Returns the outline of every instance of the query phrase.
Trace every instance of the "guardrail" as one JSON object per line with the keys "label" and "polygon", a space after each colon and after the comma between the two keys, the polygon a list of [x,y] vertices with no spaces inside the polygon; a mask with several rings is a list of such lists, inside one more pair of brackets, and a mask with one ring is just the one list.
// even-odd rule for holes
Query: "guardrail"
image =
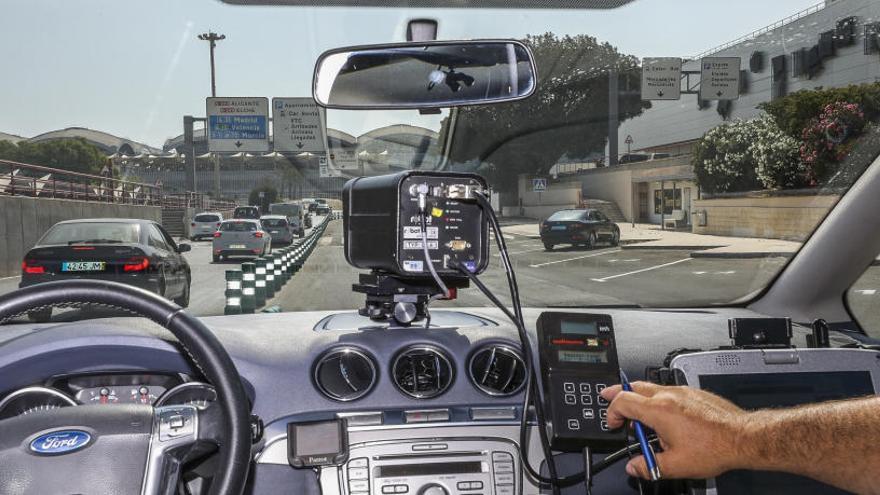
{"label": "guardrail", "polygon": [[160,187],[142,183],[112,178],[5,160],[0,160],[0,195],[13,195],[49,198],[68,199],[139,205],[159,205],[162,196]]}
{"label": "guardrail", "polygon": [[159,206],[167,208],[194,208],[208,210],[233,210],[237,205],[234,201],[214,200],[203,194],[190,192],[178,193],[164,193],[161,186],[101,176],[6,160],[0,160],[0,195],[25,196],[44,198],[64,199],[150,206]]}
{"label": "guardrail", "polygon": [[224,314],[234,314],[253,313],[265,306],[302,267],[310,254],[313,252],[330,221],[340,218],[339,213],[330,213],[318,224],[313,227],[309,234],[289,246],[283,247],[253,261],[242,263],[240,270],[227,270],[225,276],[226,281]]}

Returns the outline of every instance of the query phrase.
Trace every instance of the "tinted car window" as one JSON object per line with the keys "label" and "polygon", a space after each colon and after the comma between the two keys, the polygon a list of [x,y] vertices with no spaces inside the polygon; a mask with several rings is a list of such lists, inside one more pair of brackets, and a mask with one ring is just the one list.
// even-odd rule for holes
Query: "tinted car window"
{"label": "tinted car window", "polygon": [[580,210],[562,210],[555,213],[548,218],[549,221],[570,221],[581,220],[584,216],[584,212]]}
{"label": "tinted car window", "polygon": [[97,243],[107,242],[124,243],[138,243],[140,235],[140,225],[118,222],[82,222],[56,225],[49,230],[39,242],[39,244],[66,244],[74,242]]}
{"label": "tinted car window", "polygon": [[240,207],[235,209],[234,214],[235,218],[250,218],[259,219],[259,212],[256,207]]}
{"label": "tinted car window", "polygon": [[155,225],[151,225],[148,232],[149,235],[148,240],[148,244],[152,247],[168,251],[170,248],[163,234],[159,230]]}
{"label": "tinted car window", "polygon": [[219,222],[220,218],[218,215],[204,214],[202,215],[197,215],[193,218],[195,222]]}
{"label": "tinted car window", "polygon": [[225,222],[221,224],[219,231],[240,232],[247,232],[256,231],[257,227],[255,223],[251,222]]}

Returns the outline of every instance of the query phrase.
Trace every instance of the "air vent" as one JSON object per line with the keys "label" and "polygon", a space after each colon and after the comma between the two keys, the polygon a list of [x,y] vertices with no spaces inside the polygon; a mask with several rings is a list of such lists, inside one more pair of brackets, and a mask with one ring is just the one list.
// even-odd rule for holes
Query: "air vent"
{"label": "air vent", "polygon": [[314,370],[314,378],[316,386],[323,394],[332,399],[340,401],[351,401],[362,397],[368,393],[375,384],[377,376],[376,367],[370,356],[358,349],[346,346],[332,349],[324,354],[317,360]]}
{"label": "air vent", "polygon": [[469,374],[474,385],[482,391],[492,396],[507,396],[515,394],[523,387],[526,377],[524,362],[519,352],[514,348],[504,345],[493,344],[484,347],[477,351],[472,357],[469,364]]}
{"label": "air vent", "polygon": [[402,392],[412,397],[422,399],[437,397],[446,391],[453,381],[454,371],[450,361],[443,352],[432,346],[419,345],[407,348],[398,355],[392,364],[392,371],[394,382]]}

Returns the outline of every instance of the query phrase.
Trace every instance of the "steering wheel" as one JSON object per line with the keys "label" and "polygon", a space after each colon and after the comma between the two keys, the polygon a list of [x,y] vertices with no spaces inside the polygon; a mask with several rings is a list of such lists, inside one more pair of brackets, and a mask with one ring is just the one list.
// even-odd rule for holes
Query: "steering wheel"
{"label": "steering wheel", "polygon": [[121,283],[91,280],[70,280],[35,285],[0,297],[0,324],[33,311],[54,306],[100,305],[126,311],[148,318],[167,329],[177,338],[185,356],[216,389],[217,401],[203,411],[191,405],[155,406],[139,404],[106,406],[88,405],[47,410],[15,417],[0,421],[0,477],[3,493],[61,493],[170,494],[176,490],[182,463],[215,446],[219,448],[217,470],[210,488],[211,495],[240,495],[244,489],[250,464],[251,436],[248,400],[234,363],[217,338],[206,326],[175,304],[155,294]]}

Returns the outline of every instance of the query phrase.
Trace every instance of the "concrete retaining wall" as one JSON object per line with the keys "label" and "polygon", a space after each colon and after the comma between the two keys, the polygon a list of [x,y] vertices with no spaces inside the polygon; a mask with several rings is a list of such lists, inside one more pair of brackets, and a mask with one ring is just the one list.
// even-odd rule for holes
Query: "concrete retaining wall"
{"label": "concrete retaining wall", "polygon": [[705,210],[706,226],[699,226],[698,217],[693,218],[693,233],[740,237],[754,237],[796,240],[804,240],[839,199],[837,195],[805,196],[736,197],[728,198],[694,200],[694,214],[698,215]]}
{"label": "concrete retaining wall", "polygon": [[0,277],[19,275],[23,256],[48,229],[57,222],[71,219],[109,217],[124,218],[140,218],[161,222],[161,209],[157,207],[113,204],[55,199],[40,199],[18,196],[0,196]]}

